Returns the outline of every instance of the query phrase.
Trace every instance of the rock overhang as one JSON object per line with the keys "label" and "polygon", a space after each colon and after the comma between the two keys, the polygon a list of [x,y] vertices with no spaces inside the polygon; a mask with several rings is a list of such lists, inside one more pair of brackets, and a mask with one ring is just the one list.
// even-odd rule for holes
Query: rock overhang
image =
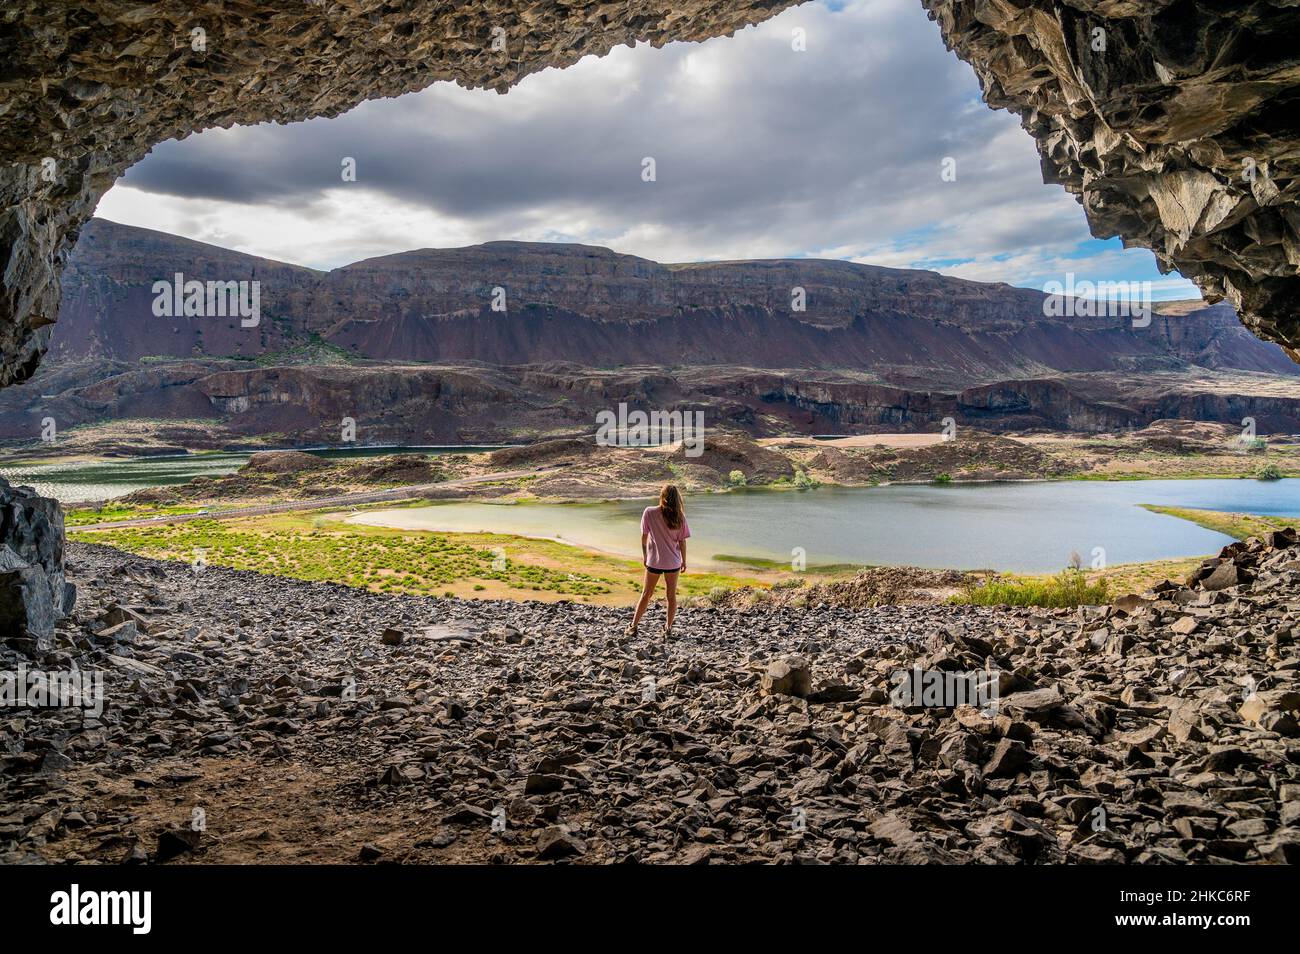
{"label": "rock overhang", "polygon": [[[346,0],[287,4],[276,2],[120,4],[91,0],[69,9],[24,0],[0,14],[0,96],[0,387],[34,374],[58,311],[60,273],[68,253],[103,192],[156,143],[211,127],[336,115],[367,99],[399,95],[441,80],[503,90],[541,68],[566,66],[624,43],[708,39],[766,19],[793,4],[785,0],[656,0],[484,3],[456,6],[429,1]],[[1229,299],[1249,329],[1300,356],[1300,179],[1300,46],[1300,10],[1283,0],[1231,4],[1200,0],[921,0],[951,49],[973,65],[990,106],[1016,111],[1041,152],[1044,177],[1078,196],[1095,235],[1153,249],[1162,269],[1178,269],[1197,283],[1209,300]]]}

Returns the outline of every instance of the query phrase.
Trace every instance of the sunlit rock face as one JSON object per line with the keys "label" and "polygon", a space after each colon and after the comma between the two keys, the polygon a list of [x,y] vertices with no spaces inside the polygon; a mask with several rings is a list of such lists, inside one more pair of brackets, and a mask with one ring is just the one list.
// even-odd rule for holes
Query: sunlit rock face
{"label": "sunlit rock face", "polygon": [[1163,268],[1176,268],[1197,283],[1209,300],[1229,299],[1252,332],[1284,345],[1300,361],[1300,206],[1300,9],[1288,0],[1217,2],[1206,0],[1071,0],[1067,3],[1018,0],[922,0],[952,49],[976,69],[988,104],[1016,112],[1039,146],[1044,177],[1079,196],[1094,234],[1153,249]]}
{"label": "sunlit rock face", "polygon": [[[503,90],[527,74],[634,41],[700,40],[732,32],[793,5],[786,0],[598,0],[450,3],[439,0],[248,0],[204,3],[86,0],[75,7],[33,0],[14,0],[0,11],[0,384],[22,381],[35,370],[59,308],[59,274],[72,242],[102,193],[155,143],[210,127],[336,115],[366,99],[398,95],[442,80]],[[1250,3],[1101,0],[924,0],[952,48],[976,67],[991,105],[1017,110],[1042,151],[1045,175],[1080,196],[1095,232],[1153,248],[1162,261],[1195,278],[1209,297],[1231,299],[1253,331],[1300,351],[1300,324],[1296,316],[1300,223],[1296,192],[1300,12],[1283,1]]]}

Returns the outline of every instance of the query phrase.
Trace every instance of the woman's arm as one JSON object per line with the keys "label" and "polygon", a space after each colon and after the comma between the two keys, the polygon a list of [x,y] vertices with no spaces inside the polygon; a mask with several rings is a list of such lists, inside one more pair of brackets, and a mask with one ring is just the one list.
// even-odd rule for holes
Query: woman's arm
{"label": "woman's arm", "polygon": [[686,564],[687,548],[685,539],[682,539],[679,545],[681,554],[682,562],[680,570],[682,572],[686,572]]}
{"label": "woman's arm", "polygon": [[644,566],[647,561],[647,543],[649,534],[646,532],[641,533],[641,542],[642,560]]}

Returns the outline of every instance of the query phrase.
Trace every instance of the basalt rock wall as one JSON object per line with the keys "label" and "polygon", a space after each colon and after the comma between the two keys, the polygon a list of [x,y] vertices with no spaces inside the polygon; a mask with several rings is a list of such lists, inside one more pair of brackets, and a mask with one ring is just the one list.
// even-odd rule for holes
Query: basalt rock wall
{"label": "basalt rock wall", "polygon": [[20,641],[26,648],[36,649],[39,641],[53,635],[55,621],[73,608],[76,588],[66,581],[64,573],[64,520],[61,507],[56,500],[39,496],[31,488],[13,487],[0,477],[0,638]]}
{"label": "basalt rock wall", "polygon": [[1152,249],[1164,269],[1177,269],[1196,282],[1210,302],[1229,299],[1252,332],[1287,346],[1293,359],[1300,360],[1300,205],[1300,43],[1300,7],[1289,0],[1068,0],[922,0],[949,47],[976,69],[988,105],[1014,111],[1038,144],[1045,181],[1058,183],[1079,197],[1094,234]]}

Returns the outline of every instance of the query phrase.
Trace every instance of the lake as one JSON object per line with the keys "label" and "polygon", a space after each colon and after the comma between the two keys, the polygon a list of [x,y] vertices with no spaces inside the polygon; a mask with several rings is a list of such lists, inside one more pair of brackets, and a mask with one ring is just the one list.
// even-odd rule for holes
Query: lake
{"label": "lake", "polygon": [[[796,547],[805,550],[807,565],[835,563],[908,564],[938,568],[1049,572],[1064,568],[1074,550],[1090,566],[1095,548],[1103,548],[1107,565],[1214,553],[1232,539],[1181,520],[1144,511],[1139,503],[1300,517],[1300,480],[1263,481],[1247,480],[1074,481],[860,488],[822,488],[806,491],[755,490],[687,497],[686,509],[693,536],[688,548],[689,562],[703,568],[719,553],[789,562]],[[415,508],[368,511],[349,518],[360,523],[396,528],[471,532],[488,531],[543,537],[631,557],[639,556],[639,515],[649,500],[582,504],[505,504],[450,502]]]}
{"label": "lake", "polygon": [[[233,473],[248,461],[253,452],[216,452],[171,456],[126,458],[104,461],[40,463],[17,467],[0,464],[0,475],[14,485],[33,486],[42,495],[54,497],[67,504],[111,499],[144,488],[184,483],[198,476],[215,477]],[[329,459],[353,459],[401,453],[423,453],[431,456],[492,450],[498,445],[411,447],[370,447],[351,449],[315,449],[306,452]]]}

